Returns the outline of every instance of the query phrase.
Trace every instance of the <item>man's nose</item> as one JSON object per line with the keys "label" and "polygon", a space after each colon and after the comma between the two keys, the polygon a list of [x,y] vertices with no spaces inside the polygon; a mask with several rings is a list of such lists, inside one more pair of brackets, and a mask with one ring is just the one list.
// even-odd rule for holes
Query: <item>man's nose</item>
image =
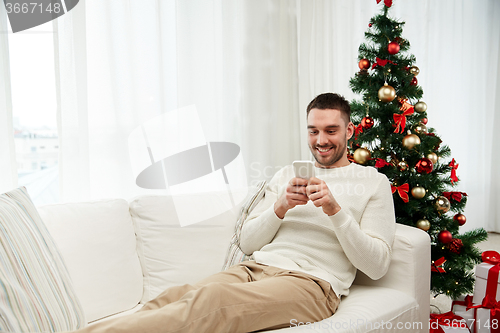
{"label": "man's nose", "polygon": [[317,144],[320,145],[324,145],[328,143],[328,141],[327,137],[325,133],[320,132],[318,135]]}

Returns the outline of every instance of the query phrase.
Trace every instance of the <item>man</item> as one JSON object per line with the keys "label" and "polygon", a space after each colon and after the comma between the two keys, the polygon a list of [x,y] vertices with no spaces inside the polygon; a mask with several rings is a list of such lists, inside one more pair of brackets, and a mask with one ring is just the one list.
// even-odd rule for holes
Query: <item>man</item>
{"label": "man", "polygon": [[373,169],[350,163],[347,157],[347,142],[354,132],[354,126],[350,121],[350,105],[344,98],[336,94],[328,93],[317,96],[307,107],[308,143],[315,160],[315,176],[308,181],[294,176],[292,166],[281,169],[269,183],[264,197],[245,222],[240,237],[240,247],[247,254],[253,253],[255,261],[246,261],[194,284],[170,288],[146,305],[138,312],[129,316],[107,321],[85,328],[81,332],[247,332],[288,327],[298,322],[315,322],[329,317],[336,311],[342,295],[347,295],[358,268],[374,280],[382,277],[388,269],[395,229],[395,221],[391,190],[387,178]]}

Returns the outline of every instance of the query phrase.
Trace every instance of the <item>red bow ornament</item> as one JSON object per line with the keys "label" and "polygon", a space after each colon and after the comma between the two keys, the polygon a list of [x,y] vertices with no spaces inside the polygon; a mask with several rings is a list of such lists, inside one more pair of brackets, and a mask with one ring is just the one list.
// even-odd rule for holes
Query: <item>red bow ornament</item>
{"label": "red bow ornament", "polygon": [[415,110],[416,109],[412,106],[405,109],[402,114],[398,114],[396,113],[393,115],[394,121],[396,124],[396,128],[393,133],[404,133],[406,125],[406,116],[412,115]]}
{"label": "red bow ornament", "polygon": [[[384,0],[385,7],[386,6],[390,8],[392,5],[392,1],[394,0]],[[381,1],[382,0],[377,0],[377,4],[379,4]]]}
{"label": "red bow ornament", "polygon": [[392,60],[387,60],[381,59],[377,57],[376,58],[376,62],[372,65],[372,69],[373,69],[377,66],[379,66],[384,67],[387,63],[391,63],[391,64],[395,65],[397,64],[391,61]]}
{"label": "red bow ornament", "polygon": [[454,182],[458,182],[458,179],[456,175],[456,171],[459,165],[460,164],[455,164],[455,159],[453,158],[449,165],[452,168],[451,173],[451,183],[454,184]]}
{"label": "red bow ornament", "polygon": [[444,269],[445,268],[439,267],[442,266],[446,261],[447,260],[443,257],[442,257],[437,260],[431,263],[431,271],[434,272],[442,273],[446,273]]}
{"label": "red bow ornament", "polygon": [[463,196],[467,196],[468,195],[464,192],[443,192],[443,196],[444,196],[449,200],[453,199],[454,200],[458,202],[460,202],[461,201]]}
{"label": "red bow ornament", "polygon": [[409,189],[409,185],[410,184],[406,183],[402,185],[397,187],[391,184],[392,193],[394,194],[397,191],[402,200],[406,203],[409,202],[409,198],[408,193]]}
{"label": "red bow ornament", "polygon": [[355,140],[357,140],[358,133],[359,134],[363,132],[363,128],[361,124],[359,124],[359,125],[355,127]]}
{"label": "red bow ornament", "polygon": [[391,166],[392,164],[380,158],[377,158],[375,166],[375,168],[381,168],[387,166]]}

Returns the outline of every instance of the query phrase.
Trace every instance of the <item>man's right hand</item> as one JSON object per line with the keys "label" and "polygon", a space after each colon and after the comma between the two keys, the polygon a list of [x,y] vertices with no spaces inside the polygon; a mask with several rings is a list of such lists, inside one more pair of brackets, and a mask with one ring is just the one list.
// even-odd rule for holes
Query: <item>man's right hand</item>
{"label": "man's right hand", "polygon": [[288,210],[293,208],[298,205],[303,205],[307,204],[308,198],[306,192],[306,187],[308,183],[308,180],[301,178],[294,177],[290,180],[285,191],[281,197],[277,200],[274,206],[274,210],[276,215],[282,220]]}

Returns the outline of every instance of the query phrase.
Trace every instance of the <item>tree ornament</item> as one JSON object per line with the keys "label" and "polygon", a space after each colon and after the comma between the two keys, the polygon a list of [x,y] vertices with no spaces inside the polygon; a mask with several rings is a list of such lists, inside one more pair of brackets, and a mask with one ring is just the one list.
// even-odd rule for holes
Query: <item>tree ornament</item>
{"label": "tree ornament", "polygon": [[355,162],[359,164],[365,164],[371,158],[371,154],[369,150],[365,148],[362,147],[355,150],[353,157]]}
{"label": "tree ornament", "polygon": [[443,230],[438,234],[438,238],[439,242],[444,243],[442,244],[447,244],[451,242],[453,238],[452,233],[447,230]]}
{"label": "tree ornament", "polygon": [[408,169],[408,165],[407,162],[403,160],[404,161],[402,161],[398,163],[398,167],[400,171],[406,171]]}
{"label": "tree ornament", "polygon": [[421,101],[418,101],[414,106],[415,111],[421,113],[426,111],[427,109],[427,104],[425,102]]}
{"label": "tree ornament", "polygon": [[430,222],[426,219],[419,219],[416,224],[416,226],[420,229],[424,231],[428,231],[430,228]]}
{"label": "tree ornament", "polygon": [[410,84],[410,85],[415,86],[418,84],[418,81],[416,77],[414,76],[411,81]]}
{"label": "tree ornament", "polygon": [[409,68],[409,72],[415,76],[417,76],[419,73],[419,68],[417,66],[413,66]]}
{"label": "tree ornament", "polygon": [[463,243],[461,239],[456,238],[452,238],[451,242],[448,245],[448,249],[452,252],[459,255],[463,247]]}
{"label": "tree ornament", "polygon": [[426,125],[428,121],[428,119],[427,118],[423,118],[421,121],[422,124]]}
{"label": "tree ornament", "polygon": [[423,124],[417,124],[414,129],[415,131],[416,132],[420,134],[426,134],[428,132],[427,127]]}
{"label": "tree ornament", "polygon": [[395,41],[393,41],[389,43],[387,49],[389,53],[389,54],[394,55],[398,53],[400,49],[400,45]]}
{"label": "tree ornament", "polygon": [[371,27],[372,27],[373,24],[371,23],[370,22],[368,26]]}
{"label": "tree ornament", "polygon": [[396,92],[394,88],[386,83],[385,82],[384,86],[379,89],[378,94],[379,100],[386,103],[393,101],[396,96]]}
{"label": "tree ornament", "polygon": [[365,69],[369,69],[370,65],[371,65],[369,60],[367,59],[361,59],[358,64],[358,65],[361,70]]}
{"label": "tree ornament", "polygon": [[409,134],[405,136],[402,141],[404,147],[408,149],[413,149],[415,146],[420,144],[421,142],[420,138],[415,134]]}
{"label": "tree ornament", "polygon": [[428,174],[432,171],[433,167],[433,164],[430,159],[426,158],[421,158],[416,164],[415,168],[418,173],[423,173]]}
{"label": "tree ornament", "polygon": [[465,224],[466,223],[466,219],[465,215],[464,215],[460,213],[458,214],[456,214],[453,219],[461,226]]}
{"label": "tree ornament", "polygon": [[412,188],[411,193],[413,197],[417,199],[421,199],[425,197],[426,193],[426,192],[425,188],[422,187],[417,185],[417,186]]}
{"label": "tree ornament", "polygon": [[365,129],[369,129],[373,127],[374,123],[373,119],[370,117],[367,116],[363,118],[361,122],[361,126]]}
{"label": "tree ornament", "polygon": [[437,197],[434,203],[434,206],[436,210],[440,213],[444,213],[448,212],[450,208],[450,204],[449,200],[445,197],[444,196],[440,196],[438,197]]}
{"label": "tree ornament", "polygon": [[438,159],[438,157],[436,153],[430,153],[426,156],[433,164],[434,166],[437,163]]}

